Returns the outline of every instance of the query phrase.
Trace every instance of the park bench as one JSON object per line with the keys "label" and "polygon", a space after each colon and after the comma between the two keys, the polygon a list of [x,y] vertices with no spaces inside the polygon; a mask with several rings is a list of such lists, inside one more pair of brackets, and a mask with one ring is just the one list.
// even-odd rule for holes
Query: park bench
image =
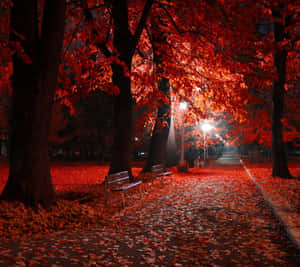
{"label": "park bench", "polygon": [[156,178],[160,178],[161,182],[163,182],[165,176],[168,176],[172,174],[173,173],[169,171],[165,171],[164,166],[161,164],[155,164],[157,165],[153,165],[151,169],[152,177],[152,184],[153,182]]}
{"label": "park bench", "polygon": [[122,207],[126,206],[125,205],[125,198],[127,190],[131,189],[132,188],[138,187],[140,195],[141,195],[141,190],[140,186],[142,183],[142,181],[132,182],[129,181],[130,177],[128,173],[128,171],[121,171],[123,172],[114,173],[106,176],[105,179],[105,202],[106,206],[109,198],[111,201],[111,193],[116,192],[120,192],[122,197]]}

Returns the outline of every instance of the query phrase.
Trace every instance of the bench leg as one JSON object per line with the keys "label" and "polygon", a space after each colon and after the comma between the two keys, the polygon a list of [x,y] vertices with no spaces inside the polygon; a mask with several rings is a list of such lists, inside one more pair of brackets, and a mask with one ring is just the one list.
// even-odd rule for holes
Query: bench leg
{"label": "bench leg", "polygon": [[147,187],[145,187],[149,184],[147,183],[143,183],[140,185],[142,188],[142,193],[148,192],[147,191]]}
{"label": "bench leg", "polygon": [[109,193],[107,190],[105,193],[105,205],[107,208],[108,205],[109,197]]}
{"label": "bench leg", "polygon": [[125,193],[123,192],[121,192],[122,200],[122,206],[124,209],[125,205]]}

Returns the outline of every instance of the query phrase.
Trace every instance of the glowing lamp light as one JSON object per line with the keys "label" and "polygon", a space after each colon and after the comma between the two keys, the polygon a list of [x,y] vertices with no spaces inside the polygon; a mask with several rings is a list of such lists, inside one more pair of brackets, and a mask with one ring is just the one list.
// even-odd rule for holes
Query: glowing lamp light
{"label": "glowing lamp light", "polygon": [[180,102],[180,108],[181,110],[185,110],[187,107],[187,103],[185,102]]}
{"label": "glowing lamp light", "polygon": [[204,132],[208,132],[212,130],[213,128],[213,127],[210,123],[206,122],[204,123],[203,123],[201,127]]}

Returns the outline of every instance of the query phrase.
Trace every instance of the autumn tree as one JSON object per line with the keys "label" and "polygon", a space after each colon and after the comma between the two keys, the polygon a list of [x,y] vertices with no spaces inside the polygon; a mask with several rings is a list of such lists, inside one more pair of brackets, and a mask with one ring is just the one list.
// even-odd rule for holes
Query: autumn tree
{"label": "autumn tree", "polygon": [[[163,59],[163,65],[172,87],[173,99],[178,103],[174,103],[176,107],[181,98],[189,102],[189,110],[186,111],[186,125],[194,125],[203,118],[207,118],[215,113],[221,112],[225,109],[232,108],[237,102],[241,101],[241,89],[237,93],[236,89],[244,82],[240,74],[233,74],[228,66],[230,61],[222,54],[217,38],[222,39],[222,28],[218,26],[219,22],[214,18],[219,16],[218,12],[218,7],[209,5],[204,2],[189,1],[183,3],[179,1],[175,1],[171,3],[164,2],[159,4],[161,15],[160,19],[164,16],[165,23],[159,23],[161,26],[159,33],[160,46],[165,43],[164,47],[159,49],[159,57]],[[174,118],[178,117],[178,109],[174,108]],[[164,121],[165,126],[170,124],[166,119],[169,116],[165,116]]]}
{"label": "autumn tree", "polygon": [[67,100],[73,94],[80,94],[84,97],[89,95],[90,91],[95,90],[102,90],[113,96],[114,100],[114,143],[112,151],[112,159],[110,172],[117,172],[123,170],[127,170],[131,173],[130,161],[131,157],[132,127],[132,109],[133,103],[131,87],[132,79],[131,75],[132,69],[132,60],[145,25],[149,12],[154,1],[150,0],[144,2],[123,0],[121,1],[79,1],[71,2],[71,8],[68,9],[68,26],[64,46],[63,60],[64,65],[60,67],[60,80],[62,88],[57,92],[62,100],[72,109],[72,101]]}
{"label": "autumn tree", "polygon": [[171,112],[170,85],[167,73],[163,66],[165,61],[168,60],[164,55],[164,50],[166,49],[167,41],[167,33],[161,29],[164,23],[160,13],[153,11],[151,18],[151,25],[148,30],[148,34],[152,45],[154,69],[154,74],[157,80],[157,86],[160,93],[158,96],[157,115],[150,143],[149,151],[149,155],[147,159],[146,164],[143,170],[145,172],[150,172],[153,165],[158,164],[162,164],[164,167],[166,163],[167,149],[167,144],[169,133],[171,118]]}
{"label": "autumn tree", "polygon": [[[131,123],[132,103],[132,92],[131,83],[135,83],[138,78],[132,70],[137,66],[132,66],[133,54],[143,54],[144,46],[137,47],[142,38],[147,39],[142,34],[146,16],[150,9],[150,4],[132,6],[136,2],[132,1],[130,9],[126,1],[117,3],[113,1],[99,4],[95,1],[84,6],[84,2],[80,2],[80,12],[74,13],[74,32],[69,35],[71,41],[75,36],[79,37],[81,45],[77,43],[69,46],[73,51],[77,49],[79,54],[69,53],[67,49],[65,54],[70,56],[72,63],[69,68],[77,74],[74,79],[76,84],[64,79],[64,84],[68,83],[74,92],[85,90],[85,88],[100,87],[96,85],[101,83],[101,77],[107,78],[107,92],[111,91],[115,95],[115,143],[114,154],[111,167],[112,172],[129,168],[131,135]],[[174,93],[178,96],[177,101],[183,98],[190,98],[195,100],[192,106],[198,112],[206,113],[208,103],[214,98],[214,108],[228,101],[224,97],[223,84],[228,89],[228,80],[232,79],[237,81],[230,91],[234,91],[240,80],[237,75],[230,77],[225,66],[228,62],[223,63],[220,55],[216,55],[216,42],[210,43],[206,40],[213,40],[221,31],[215,32],[217,23],[212,20],[215,9],[210,7],[205,3],[190,0],[186,4],[180,1],[172,2],[157,2],[155,8],[159,10],[160,21],[164,17],[165,22],[160,25],[161,29],[150,33],[153,39],[157,39],[155,47],[156,60],[157,80],[167,81],[163,87],[169,83],[173,88]],[[169,102],[161,90],[150,90],[152,79],[148,74],[154,71],[145,67],[140,73],[142,77],[139,82],[147,81],[145,86],[138,86],[144,88],[134,95],[143,100],[138,103],[151,103],[163,109],[167,108],[161,104]],[[161,113],[159,125],[167,126],[169,117],[166,110]],[[157,60],[162,54],[169,55],[163,59]],[[93,60],[88,60],[82,58],[87,55]],[[199,14],[205,14],[205,16],[198,17]],[[139,36],[139,43],[135,38]],[[104,54],[106,61],[102,60]],[[135,29],[135,35],[131,32]],[[139,22],[136,17],[140,17]],[[197,18],[196,23],[193,18]],[[211,23],[215,27],[210,27]],[[101,30],[105,28],[105,33]],[[101,61],[103,66],[101,71]],[[66,60],[66,64],[70,63]]]}
{"label": "autumn tree", "polygon": [[[226,62],[231,73],[239,74],[242,82],[240,88],[232,86],[224,95],[224,90],[214,90],[211,100],[222,105],[233,118],[239,127],[244,129],[248,138],[256,142],[268,144],[272,132],[272,144],[273,176],[290,177],[284,147],[284,141],[298,134],[289,123],[287,119],[286,108],[284,99],[292,89],[296,91],[298,72],[294,66],[299,66],[299,58],[296,53],[299,40],[299,21],[298,17],[299,5],[293,1],[254,1],[241,1],[237,0],[226,3],[222,1],[210,1],[207,6],[215,9],[216,16],[212,15],[210,28],[204,27],[198,27],[200,36],[207,32],[206,36],[207,44],[214,46],[216,52],[214,59],[220,58],[221,62]],[[266,25],[270,29],[264,29],[265,33],[262,37],[258,32],[259,22],[267,21]],[[223,98],[227,95],[231,96],[230,100]],[[214,14],[207,11],[206,14]],[[249,105],[253,106],[248,110]],[[223,71],[223,76],[227,73]]]}
{"label": "autumn tree", "polygon": [[9,118],[11,102],[11,91],[9,79],[12,71],[11,55],[11,51],[9,43],[9,22],[10,8],[11,2],[6,0],[0,2],[0,78],[1,76],[0,83],[0,139],[2,139],[0,142],[0,155],[1,153],[1,145],[6,147],[7,139],[7,135],[9,127],[8,122],[9,122]]}
{"label": "autumn tree", "polygon": [[[12,30],[10,34],[11,41],[16,44],[17,53],[13,54],[13,65],[12,86],[13,90],[12,101],[12,118],[10,138],[10,152],[9,159],[10,167],[8,180],[1,197],[10,201],[19,200],[29,205],[35,206],[39,203],[45,206],[51,205],[55,200],[55,195],[51,181],[48,151],[48,140],[51,116],[51,109],[56,88],[60,54],[64,33],[65,9],[65,1],[59,0],[46,0],[41,14],[36,1],[32,0],[26,1],[14,0],[10,20]],[[38,21],[41,15],[43,21]]]}
{"label": "autumn tree", "polygon": [[114,143],[112,153],[112,159],[109,172],[113,173],[124,170],[128,170],[131,174],[130,160],[131,156],[132,128],[132,99],[130,74],[132,66],[132,59],[134,54],[150,10],[154,0],[147,0],[144,7],[135,31],[133,35],[131,32],[128,14],[128,4],[127,0],[113,0],[111,3],[111,9],[113,28],[113,47],[114,51],[110,51],[106,44],[98,44],[104,55],[108,57],[114,56],[117,58],[111,64],[113,85],[117,87],[119,91],[114,100],[114,120],[115,128]]}
{"label": "autumn tree", "polygon": [[[253,16],[257,20],[251,22],[246,16],[240,23],[251,27],[256,26],[252,41],[246,34],[244,38],[249,40],[252,47],[252,52],[244,52],[242,57],[238,59],[248,63],[251,67],[244,74],[246,82],[248,86],[249,97],[247,103],[247,111],[239,114],[244,113],[241,126],[247,131],[246,135],[248,140],[251,138],[262,145],[271,145],[272,149],[272,158],[273,166],[272,175],[284,178],[289,178],[291,177],[287,164],[287,157],[285,149],[285,142],[295,139],[299,134],[296,128],[292,125],[291,114],[297,112],[297,106],[295,103],[291,105],[291,99],[288,98],[291,91],[297,92],[297,81],[299,78],[299,53],[297,53],[297,49],[299,41],[299,18],[298,20],[299,5],[293,1],[272,1],[272,3],[261,1],[258,5],[249,1],[248,6],[252,6],[252,9],[258,11]],[[287,100],[290,104],[287,106]]]}
{"label": "autumn tree", "polygon": [[284,146],[282,120],[284,107],[284,103],[287,66],[287,58],[288,52],[283,43],[284,41],[289,39],[289,32],[287,27],[290,27],[294,14],[284,14],[287,12],[286,8],[287,8],[283,1],[279,1],[271,7],[272,14],[274,18],[273,29],[274,27],[274,43],[275,47],[274,56],[274,64],[276,71],[276,77],[273,82],[272,95],[272,157],[273,167],[272,176],[287,178],[292,178],[287,165],[286,152]]}

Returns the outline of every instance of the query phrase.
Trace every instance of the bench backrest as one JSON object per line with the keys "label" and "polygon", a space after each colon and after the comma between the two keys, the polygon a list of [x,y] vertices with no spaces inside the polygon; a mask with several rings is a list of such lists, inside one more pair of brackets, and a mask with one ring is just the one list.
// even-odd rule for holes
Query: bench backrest
{"label": "bench backrest", "polygon": [[153,165],[151,169],[151,172],[154,173],[160,173],[164,171],[164,168],[162,164],[156,164],[158,165]]}
{"label": "bench backrest", "polygon": [[106,176],[105,178],[105,182],[106,186],[114,186],[118,184],[122,184],[129,181],[130,177],[128,173],[128,171],[121,171],[123,172],[114,173]]}

